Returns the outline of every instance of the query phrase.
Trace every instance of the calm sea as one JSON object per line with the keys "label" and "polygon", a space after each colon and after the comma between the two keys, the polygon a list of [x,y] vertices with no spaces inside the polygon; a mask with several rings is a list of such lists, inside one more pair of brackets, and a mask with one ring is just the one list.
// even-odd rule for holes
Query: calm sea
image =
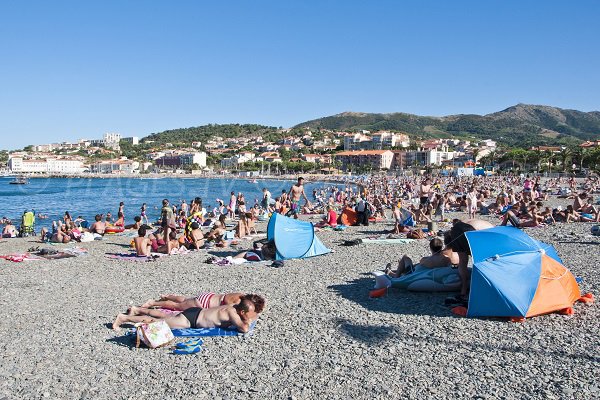
{"label": "calm sea", "polygon": [[[20,217],[25,210],[35,210],[36,214],[47,214],[49,218],[45,220],[37,219],[36,223],[38,227],[51,225],[51,221],[62,218],[65,211],[69,211],[73,219],[80,215],[89,220],[93,220],[94,214],[111,212],[116,217],[120,200],[125,203],[126,223],[133,223],[134,216],[139,215],[142,203],[147,203],[147,214],[150,221],[158,219],[162,200],[166,197],[173,204],[179,204],[184,198],[188,204],[194,197],[201,197],[205,208],[209,210],[216,205],[216,199],[223,199],[227,206],[231,191],[244,193],[247,205],[252,206],[257,198],[260,202],[263,187],[268,188],[274,198],[284,190],[288,191],[294,181],[260,180],[256,183],[241,179],[185,178],[109,178],[105,179],[95,178],[42,178],[30,179],[28,185],[12,185],[8,183],[13,179],[2,177],[0,181],[0,216],[5,216],[13,220],[16,225],[20,225]],[[309,183],[304,184],[307,195],[312,200],[312,190],[333,186],[328,183]]]}

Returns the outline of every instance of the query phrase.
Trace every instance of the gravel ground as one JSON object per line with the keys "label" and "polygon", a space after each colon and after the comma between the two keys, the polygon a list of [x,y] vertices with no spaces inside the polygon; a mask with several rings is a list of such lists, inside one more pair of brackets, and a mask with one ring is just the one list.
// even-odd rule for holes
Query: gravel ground
{"label": "gravel ground", "polygon": [[[335,253],[310,259],[287,261],[280,270],[263,265],[220,266],[205,264],[206,252],[166,257],[150,264],[108,260],[102,254],[121,251],[128,238],[115,236],[87,245],[89,256],[61,260],[19,263],[0,261],[0,303],[6,314],[0,323],[2,360],[0,367],[0,398],[161,398],[344,398],[566,398],[587,399],[600,397],[599,306],[575,305],[575,316],[548,315],[517,323],[488,319],[467,319],[454,316],[443,303],[446,294],[411,293],[392,288],[385,298],[369,299],[368,293],[374,282],[369,273],[406,253],[417,259],[428,252],[426,240],[400,245],[366,245],[341,247],[338,242],[391,228],[389,224],[380,223],[367,227],[353,227],[343,232],[324,232],[317,234]],[[117,313],[162,293],[194,294],[205,290],[255,292],[265,296],[268,303],[252,337],[208,338],[201,354],[175,357],[168,349],[136,349],[130,340],[108,329]],[[600,261],[600,238],[589,236],[591,224],[578,223],[526,230],[530,235],[554,245],[572,273],[583,278],[582,291],[598,294],[600,279],[596,271]],[[0,242],[0,254],[26,250],[34,239],[16,239]],[[237,248],[248,248],[249,240]]]}

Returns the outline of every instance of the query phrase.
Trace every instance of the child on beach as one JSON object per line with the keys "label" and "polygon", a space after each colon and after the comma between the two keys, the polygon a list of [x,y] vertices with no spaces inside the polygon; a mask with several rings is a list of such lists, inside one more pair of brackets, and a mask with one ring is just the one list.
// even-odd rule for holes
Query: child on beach
{"label": "child on beach", "polygon": [[134,245],[136,252],[137,256],[149,256],[151,249],[152,245],[151,244],[151,240],[146,237],[146,228],[143,226],[138,229],[138,237],[134,238]]}

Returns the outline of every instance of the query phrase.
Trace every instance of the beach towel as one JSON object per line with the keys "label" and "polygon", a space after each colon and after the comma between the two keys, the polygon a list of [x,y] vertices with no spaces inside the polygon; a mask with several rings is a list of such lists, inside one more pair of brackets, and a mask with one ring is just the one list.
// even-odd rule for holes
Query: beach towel
{"label": "beach towel", "polygon": [[153,261],[157,258],[159,258],[165,254],[154,256],[155,252],[150,256],[139,256],[135,253],[107,253],[104,257],[115,260],[121,260],[139,262],[148,262]]}
{"label": "beach towel", "polygon": [[409,243],[413,241],[413,239],[397,238],[393,239],[383,238],[368,238],[366,239],[362,239],[362,243],[371,244],[404,244]]}
{"label": "beach towel", "polygon": [[39,261],[44,260],[44,258],[27,253],[21,253],[23,254],[18,254],[0,255],[0,259],[4,259],[8,261],[14,262],[35,261]]}
{"label": "beach towel", "polygon": [[172,332],[175,337],[204,337],[227,336],[233,336],[248,335],[252,333],[254,328],[256,324],[256,320],[250,324],[249,332],[245,334],[239,332],[235,327],[225,328],[200,328],[194,329],[190,328],[186,329],[172,329]]}

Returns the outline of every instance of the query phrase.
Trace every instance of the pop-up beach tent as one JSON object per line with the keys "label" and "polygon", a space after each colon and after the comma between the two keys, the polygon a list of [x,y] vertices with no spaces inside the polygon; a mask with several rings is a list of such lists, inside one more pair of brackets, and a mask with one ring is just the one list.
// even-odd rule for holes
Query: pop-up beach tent
{"label": "pop-up beach tent", "polygon": [[267,239],[274,241],[276,248],[276,259],[281,260],[311,257],[329,253],[331,250],[325,247],[315,234],[313,225],[309,222],[292,219],[276,213],[274,213],[269,220],[267,231]]}
{"label": "pop-up beach tent", "polygon": [[578,300],[582,301],[579,287],[573,275],[563,264],[556,251],[551,245],[535,240],[522,231],[512,227],[501,226],[483,230],[465,232],[473,257],[473,267],[467,317],[509,317],[524,318],[568,309]]}

